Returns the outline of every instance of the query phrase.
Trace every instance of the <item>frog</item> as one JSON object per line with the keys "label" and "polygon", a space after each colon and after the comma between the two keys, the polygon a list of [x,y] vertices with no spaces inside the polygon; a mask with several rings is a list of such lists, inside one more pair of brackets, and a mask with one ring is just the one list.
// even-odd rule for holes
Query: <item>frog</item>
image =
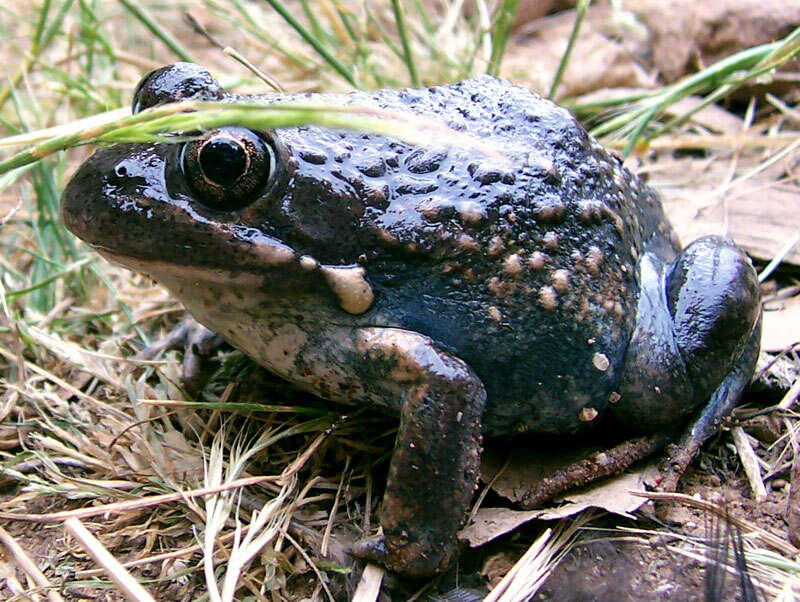
{"label": "frog", "polygon": [[374,133],[309,125],[260,131],[234,126],[183,134],[175,142],[121,143],[99,148],[75,172],[62,194],[60,212],[65,226],[107,259],[161,282],[200,323],[280,377],[325,400],[368,407],[400,418],[379,514],[380,530],[356,543],[354,553],[407,577],[424,577],[445,570],[457,554],[457,535],[477,487],[484,438],[537,437],[579,441],[586,433],[609,424],[630,434],[673,432],[686,425],[679,447],[681,471],[734,407],[752,375],[760,344],[761,306],[758,278],[748,255],[726,236],[708,235],[682,247],[655,191],[589,134],[569,111],[521,86],[487,75],[435,87],[348,92],[344,94],[280,93],[246,96],[226,91],[206,68],[190,63],[174,63],[144,76],[133,96],[133,113],[180,100],[276,103],[297,101],[419,117],[497,149],[497,154],[445,141],[421,145]]}

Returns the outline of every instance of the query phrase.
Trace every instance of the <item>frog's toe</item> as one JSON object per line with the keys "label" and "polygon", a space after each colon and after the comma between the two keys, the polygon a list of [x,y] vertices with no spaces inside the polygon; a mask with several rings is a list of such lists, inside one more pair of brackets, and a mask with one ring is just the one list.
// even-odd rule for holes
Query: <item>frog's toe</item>
{"label": "frog's toe", "polygon": [[163,338],[151,344],[136,356],[140,359],[151,359],[170,349],[183,349],[184,353],[181,378],[183,387],[188,395],[195,396],[202,390],[208,380],[212,370],[208,359],[224,342],[222,338],[192,318],[187,317]]}
{"label": "frog's toe", "polygon": [[704,442],[716,432],[722,420],[730,414],[751,378],[760,348],[761,328],[760,291],[756,273],[745,253],[728,238],[708,235],[692,243],[673,262],[665,261],[656,253],[644,255],[639,265],[641,285],[636,328],[626,353],[618,401],[611,410],[620,422],[639,429],[676,433],[688,414],[697,411],[678,444],[668,447],[668,465],[660,485],[661,490],[675,490],[678,481]]}
{"label": "frog's toe", "polygon": [[668,492],[676,490],[678,481],[705,442],[717,432],[723,420],[730,414],[749,383],[754,371],[760,350],[761,332],[761,321],[760,316],[741,354],[736,360],[731,370],[712,394],[709,400],[690,424],[678,443],[668,447],[667,466],[663,472],[659,490]]}
{"label": "frog's toe", "polygon": [[192,320],[193,324],[189,331],[185,342],[182,372],[182,380],[184,388],[190,396],[197,396],[202,390],[208,381],[214,369],[213,362],[209,361],[212,355],[225,343],[223,339],[207,328]]}
{"label": "frog's toe", "polygon": [[390,541],[381,533],[357,542],[353,550],[355,556],[384,566],[389,570],[411,578],[428,577],[449,567],[456,551],[455,541],[444,543],[440,541],[432,542],[423,537],[418,541],[412,542],[406,537],[394,538]]}

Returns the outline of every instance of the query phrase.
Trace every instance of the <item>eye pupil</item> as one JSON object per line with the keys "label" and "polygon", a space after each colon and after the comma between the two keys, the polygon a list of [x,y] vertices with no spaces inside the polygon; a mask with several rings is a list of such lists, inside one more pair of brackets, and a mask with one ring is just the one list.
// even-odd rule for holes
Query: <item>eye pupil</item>
{"label": "eye pupil", "polygon": [[233,140],[225,137],[218,137],[205,144],[199,152],[199,163],[203,173],[210,181],[221,186],[228,186],[234,184],[247,170],[248,158],[245,149]]}

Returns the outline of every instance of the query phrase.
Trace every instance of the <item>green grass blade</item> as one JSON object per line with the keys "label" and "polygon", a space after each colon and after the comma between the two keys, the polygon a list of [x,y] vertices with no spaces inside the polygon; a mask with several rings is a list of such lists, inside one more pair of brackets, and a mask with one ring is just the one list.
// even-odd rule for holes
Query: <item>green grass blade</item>
{"label": "green grass blade", "polygon": [[311,32],[314,37],[320,40],[325,39],[328,37],[315,15],[314,12],[309,5],[308,0],[299,0],[304,13],[310,25],[312,31]]}
{"label": "green grass blade", "polygon": [[50,271],[48,275],[43,279],[23,288],[14,290],[6,291],[6,296],[10,298],[24,295],[44,288],[45,286],[74,272],[91,261],[91,258],[87,257],[71,264],[58,271]]}
{"label": "green grass blade", "polygon": [[299,22],[283,4],[280,0],[266,0],[294,30],[339,74],[354,87],[359,87],[352,71],[331,54],[324,44]]}
{"label": "green grass blade", "polygon": [[414,87],[420,87],[420,80],[418,75],[412,50],[404,13],[400,0],[392,0],[392,5],[397,29],[400,36],[403,49],[404,60],[410,75],[411,82]]}
{"label": "green grass blade", "polygon": [[565,51],[561,58],[548,95],[548,99],[554,99],[558,88],[561,82],[576,41],[580,32],[581,26],[588,10],[591,0],[580,0],[576,7],[576,16],[572,31]]}
{"label": "green grass blade", "polygon": [[515,16],[520,0],[503,0],[494,23],[494,32],[492,38],[492,47],[490,59],[487,69],[487,73],[494,76],[498,75],[507,43],[509,39]]}
{"label": "green grass blade", "polygon": [[[0,89],[0,110],[2,108],[10,96],[13,88],[18,86],[23,77],[30,69],[35,64],[43,50],[49,46],[55,36],[56,33],[60,31],[62,23],[73,3],[73,0],[66,0],[48,28],[38,38],[36,42],[32,46],[30,54],[25,60],[22,65],[10,78],[9,82]],[[42,26],[45,17],[43,14],[41,22]]]}
{"label": "green grass blade", "polygon": [[626,137],[625,154],[631,152],[641,138],[651,139],[684,122],[699,108],[694,109],[672,119],[663,125],[654,127],[650,133],[646,132],[652,121],[669,106],[689,96],[710,91],[702,106],[717,101],[738,87],[770,71],[779,65],[800,53],[800,32],[797,30],[782,40],[741,51],[675,83],[636,102],[626,111],[608,120],[591,131],[592,135],[599,136],[616,133],[617,137]]}
{"label": "green grass blade", "polygon": [[41,44],[47,17],[48,16],[51,4],[51,0],[45,0],[39,12],[39,19],[37,23],[36,29],[33,35],[33,42],[32,46],[34,55]]}
{"label": "green grass blade", "polygon": [[[210,131],[228,125],[237,125],[257,130],[263,130],[310,125],[339,129],[366,131],[403,140],[411,144],[425,145],[430,143],[432,134],[444,145],[456,145],[499,156],[499,152],[471,136],[457,132],[437,122],[408,113],[380,111],[370,107],[318,105],[286,102],[277,104],[238,103],[234,104],[197,101],[186,101],[157,107],[117,120],[118,112],[110,112],[106,121],[97,120],[92,127],[51,137],[0,162],[0,175],[35,162],[56,152],[92,142],[176,142],[181,140],[167,134],[174,132]],[[24,140],[29,137],[15,137]]]}

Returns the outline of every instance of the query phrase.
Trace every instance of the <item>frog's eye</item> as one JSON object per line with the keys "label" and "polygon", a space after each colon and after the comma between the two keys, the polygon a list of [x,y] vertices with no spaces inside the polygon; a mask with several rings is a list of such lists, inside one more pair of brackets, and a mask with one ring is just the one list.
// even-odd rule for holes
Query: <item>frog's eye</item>
{"label": "frog's eye", "polygon": [[151,107],[167,103],[190,99],[219,100],[224,94],[220,85],[205,68],[191,63],[177,62],[152,71],[141,80],[134,93],[132,110],[134,114]]}
{"label": "frog's eye", "polygon": [[208,137],[186,143],[181,152],[181,165],[187,184],[198,200],[206,206],[223,211],[231,211],[245,206],[263,189],[274,173],[276,164],[275,152],[269,144],[250,130],[230,127],[217,130]]}

